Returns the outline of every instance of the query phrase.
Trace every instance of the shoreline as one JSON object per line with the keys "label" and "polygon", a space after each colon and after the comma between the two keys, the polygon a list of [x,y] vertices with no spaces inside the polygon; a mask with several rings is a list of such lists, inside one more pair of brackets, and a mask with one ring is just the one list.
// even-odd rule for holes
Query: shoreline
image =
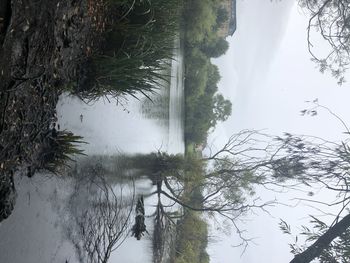
{"label": "shoreline", "polygon": [[[2,25],[8,25],[0,27],[0,183],[0,192],[2,196],[0,203],[0,221],[7,217],[15,201],[15,191],[14,186],[10,184],[14,176],[26,176],[31,177],[36,171],[42,168],[43,160],[55,130],[56,116],[56,106],[59,96],[65,87],[78,78],[82,66],[89,56],[87,50],[93,43],[97,35],[88,14],[89,0],[68,1],[56,0],[41,0],[34,4],[29,0],[13,0],[9,11],[7,1],[0,5],[0,15],[8,14]],[[3,210],[7,211],[4,216],[1,216]]]}

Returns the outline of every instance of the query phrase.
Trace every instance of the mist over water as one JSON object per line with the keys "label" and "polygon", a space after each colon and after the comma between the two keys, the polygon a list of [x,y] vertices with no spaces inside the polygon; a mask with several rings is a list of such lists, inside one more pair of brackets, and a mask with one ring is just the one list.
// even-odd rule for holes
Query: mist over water
{"label": "mist over water", "polygon": [[159,150],[166,151],[170,153],[184,153],[184,134],[183,136],[184,122],[183,116],[184,94],[183,63],[183,50],[180,46],[180,42],[177,38],[174,53],[174,59],[172,62],[170,83],[166,83],[164,87],[157,89],[155,94],[151,94],[151,101],[141,95],[137,98],[130,96],[118,102],[111,98],[103,98],[95,102],[88,104],[75,97],[67,96],[62,96],[58,104],[57,113],[61,129],[66,129],[71,131],[75,134],[81,135],[88,144],[83,146],[87,154],[115,154],[119,152],[128,153],[147,153]]}
{"label": "mist over water", "polygon": [[[67,96],[61,96],[57,109],[58,122],[61,130],[67,129],[75,134],[83,136],[87,144],[82,145],[89,159],[94,155],[110,155],[142,153],[149,153],[159,150],[171,153],[184,153],[183,86],[183,51],[177,39],[171,71],[171,80],[166,89],[162,88],[152,95],[152,102],[142,97],[137,98],[129,97],[119,102],[105,98],[91,104],[87,104],[76,98]],[[76,179],[45,174],[36,174],[33,178],[15,177],[15,182],[18,195],[17,203],[12,215],[0,224],[0,235],[2,239],[0,247],[0,262],[22,263],[24,258],[26,263],[47,263],[78,262],[72,242],[67,239],[67,231],[74,231],[74,225],[70,226],[69,218],[72,214],[69,210],[69,203],[76,190],[77,183]],[[151,235],[144,237],[140,242],[129,235],[122,247],[117,250],[117,254],[110,257],[112,262],[151,262],[152,258],[151,244]],[[154,189],[150,180],[141,178],[135,182],[136,194],[150,193]],[[83,205],[90,193],[80,190],[75,205],[76,209],[83,209]],[[152,197],[145,200],[145,207],[152,211],[154,201]],[[147,218],[148,231],[152,234],[152,220]],[[80,157],[77,164],[72,167],[78,170],[80,163],[85,159]],[[120,185],[118,182],[114,182],[116,190]]]}

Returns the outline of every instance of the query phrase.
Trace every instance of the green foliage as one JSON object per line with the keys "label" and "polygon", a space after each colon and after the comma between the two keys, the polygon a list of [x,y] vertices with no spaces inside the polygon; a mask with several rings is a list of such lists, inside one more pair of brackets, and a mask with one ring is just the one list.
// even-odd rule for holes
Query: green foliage
{"label": "green foliage", "polygon": [[209,58],[198,49],[194,48],[187,52],[186,59],[186,73],[185,71],[186,76],[185,87],[186,97],[197,97],[204,94],[207,83],[210,64]]}
{"label": "green foliage", "polygon": [[186,32],[185,34],[186,42],[191,45],[195,45],[205,41],[207,36],[213,33],[213,29],[216,22],[216,8],[215,1],[209,0],[192,0],[187,2],[184,16],[186,20]]}
{"label": "green foliage", "polygon": [[209,263],[209,256],[206,251],[206,249],[208,242],[208,231],[206,222],[196,213],[192,212],[188,212],[184,218],[179,222],[177,229],[178,234],[178,239],[175,257],[173,260],[173,263]]}
{"label": "green foliage", "polygon": [[[304,9],[306,14],[310,16],[308,23],[306,40],[307,38],[308,49],[311,56],[311,60],[316,63],[321,73],[328,72],[335,78],[338,80],[338,84],[341,85],[345,82],[345,75],[350,63],[350,29],[349,25],[350,15],[350,10],[348,5],[344,4],[342,0],[298,0],[299,5]],[[321,43],[320,40],[324,40],[324,43],[320,44],[314,44],[317,43]]]}
{"label": "green foliage", "polygon": [[139,93],[146,95],[158,88],[169,79],[168,70],[173,53],[174,40],[179,30],[179,19],[182,1],[174,0],[134,0],[116,1],[109,1],[112,15],[115,14],[113,18],[114,22],[111,27],[105,34],[105,44],[100,55],[94,57],[88,64],[90,70],[80,80],[74,92],[81,97],[88,100],[94,100],[102,96],[111,95],[109,96],[116,97],[128,94],[135,96]]}
{"label": "green foliage", "polygon": [[205,143],[209,130],[214,127],[218,121],[224,121],[231,114],[232,106],[228,100],[223,99],[222,95],[217,94],[217,84],[221,78],[217,67],[211,63],[210,58],[222,56],[228,49],[228,42],[217,35],[217,30],[226,18],[223,10],[220,6],[221,1],[217,0],[188,0],[184,6],[185,56],[185,110],[186,114],[185,125],[185,135],[186,143],[193,143],[198,144]]}
{"label": "green foliage", "polygon": [[186,155],[185,162],[185,167],[184,165],[185,171],[193,173],[202,174],[203,170],[203,168],[204,164],[202,159],[197,157],[196,155]]}
{"label": "green foliage", "polygon": [[[295,255],[299,254],[308,248],[309,244],[314,242],[318,239],[328,231],[329,227],[328,225],[319,219],[311,215],[310,223],[314,226],[312,230],[306,226],[302,226],[302,231],[300,234],[301,238],[297,235],[293,236],[291,228],[285,221],[281,220],[280,224],[280,228],[284,234],[286,234],[292,237],[293,241],[289,246],[290,246],[291,253]],[[337,238],[327,247],[322,252],[318,258],[318,262],[323,263],[328,263],[332,262],[341,263],[346,263],[350,262],[350,229],[348,229]],[[300,243],[301,240],[305,240],[305,243]]]}
{"label": "green foliage", "polygon": [[216,65],[210,64],[208,72],[208,77],[206,89],[206,93],[210,95],[213,95],[218,91],[217,84],[220,80],[221,78],[218,67]]}
{"label": "green foliage", "polygon": [[70,132],[66,131],[55,131],[55,129],[53,133],[49,138],[48,136],[47,142],[45,146],[42,150],[40,154],[41,168],[57,174],[59,168],[66,166],[68,161],[73,161],[72,156],[77,155],[84,155],[83,150],[79,149],[78,145],[86,142],[82,141],[82,136],[77,136]]}
{"label": "green foliage", "polygon": [[185,130],[185,134],[186,140],[199,144],[206,141],[207,133],[211,127],[212,113],[213,109],[212,98],[208,96],[202,95],[197,98],[192,104],[193,105],[188,105],[187,109]]}
{"label": "green foliage", "polygon": [[[184,217],[178,221],[176,229],[177,230],[175,251],[171,263],[209,263],[210,259],[206,250],[208,243],[208,225],[201,217],[201,213],[189,210],[184,207],[185,211]],[[185,157],[184,178],[179,178],[184,184],[184,190],[181,196],[182,201],[194,207],[201,208],[203,204],[202,201],[203,200],[202,187],[197,187],[203,183],[204,164],[202,159],[192,154],[190,154]]]}
{"label": "green foliage", "polygon": [[226,9],[221,7],[219,9],[218,7],[216,22],[217,29],[218,28],[225,22],[229,19],[229,15]]}
{"label": "green foliage", "polygon": [[125,162],[127,162],[130,167],[134,167],[137,169],[143,169],[144,173],[152,175],[153,174],[162,174],[166,175],[178,172],[180,170],[184,170],[186,165],[189,165],[185,159],[182,154],[170,154],[163,152],[157,151],[159,152],[153,152],[149,154],[139,154],[131,156],[125,156]]}
{"label": "green foliage", "polygon": [[238,206],[246,202],[246,198],[255,194],[255,190],[254,189],[256,185],[260,184],[262,179],[255,175],[254,172],[248,170],[242,169],[238,161],[233,160],[226,156],[214,161],[211,168],[206,176],[211,183],[207,189],[210,192],[216,192],[219,188],[222,198],[223,196],[222,202],[230,203],[234,206]]}
{"label": "green foliage", "polygon": [[225,121],[231,115],[232,109],[232,103],[228,100],[224,99],[224,97],[220,94],[216,94],[213,99],[214,108],[213,109],[213,114],[214,116],[212,122],[212,126],[215,126],[217,121]]}
{"label": "green foliage", "polygon": [[218,121],[224,121],[230,116],[232,109],[232,105],[230,101],[225,99],[221,94],[217,94],[214,96],[209,93],[204,93],[204,94],[195,99],[192,97],[186,97],[186,115],[185,136],[188,141],[193,142],[199,144],[206,141],[208,131],[216,125]]}
{"label": "green foliage", "polygon": [[204,44],[201,49],[207,56],[215,58],[220,57],[220,56],[225,54],[229,47],[229,43],[223,38],[218,38],[211,41],[209,41]]}

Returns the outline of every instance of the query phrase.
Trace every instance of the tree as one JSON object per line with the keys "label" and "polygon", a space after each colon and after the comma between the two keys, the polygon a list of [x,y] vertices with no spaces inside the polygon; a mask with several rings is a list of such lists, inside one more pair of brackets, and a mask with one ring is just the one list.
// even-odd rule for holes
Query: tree
{"label": "tree", "polygon": [[213,99],[214,105],[213,110],[214,118],[212,121],[212,126],[216,126],[214,125],[219,121],[224,121],[228,119],[232,112],[232,103],[228,100],[224,98],[221,94],[216,94]]}
{"label": "tree", "polygon": [[[350,7],[347,0],[299,0],[299,5],[304,8],[309,12],[310,16],[307,29],[307,35],[308,49],[312,57],[312,60],[317,63],[321,72],[330,71],[341,85],[344,81],[344,74],[350,63]],[[318,51],[315,42],[315,32],[319,33],[328,46],[328,50],[325,52]]]}
{"label": "tree", "polygon": [[169,216],[169,213],[165,213],[163,203],[162,205],[160,196],[158,196],[158,202],[156,206],[156,210],[154,214],[153,213],[154,218],[153,243],[152,241],[153,249],[152,247],[153,255],[153,263],[159,263],[163,262],[164,258],[163,258],[166,253],[166,244],[170,242],[172,246],[173,241],[172,237],[173,233],[171,232],[173,227],[175,225],[171,216]]}
{"label": "tree", "polygon": [[[295,244],[291,244],[291,251],[295,256],[291,263],[307,263],[312,261],[317,258],[321,263],[337,262],[342,263],[349,262],[350,256],[350,216],[349,212],[350,196],[350,179],[349,175],[350,167],[350,153],[349,138],[339,142],[325,140],[321,138],[310,136],[298,136],[287,133],[282,137],[276,137],[278,152],[272,156],[277,160],[280,165],[277,169],[273,167],[274,172],[273,177],[282,182],[289,180],[294,180],[308,186],[320,186],[336,193],[337,200],[330,202],[313,201],[319,205],[332,206],[338,207],[339,211],[334,217],[333,223],[329,226],[316,217],[311,216],[314,227],[313,231],[304,226],[301,235],[306,236],[306,245],[299,247]],[[314,106],[310,109],[301,111],[302,115],[307,114],[313,116],[317,115],[317,109],[323,109],[335,117],[343,126],[345,130],[345,134],[350,135],[350,130],[344,121],[337,115],[328,108],[319,104],[317,98],[312,102]],[[286,234],[291,234],[290,227],[282,220],[281,228]],[[295,240],[299,240],[296,236]]]}
{"label": "tree", "polygon": [[188,61],[186,67],[186,96],[198,98],[197,97],[204,93],[208,78],[208,73],[210,62],[209,60],[202,51],[194,47],[188,55]]}
{"label": "tree", "polygon": [[201,49],[208,57],[210,57],[217,58],[226,53],[229,47],[229,43],[223,38],[215,38],[214,40],[207,42],[206,41]]}
{"label": "tree", "polygon": [[[337,257],[347,258],[347,250],[341,255],[333,255],[334,251],[341,251],[346,241],[346,236],[350,223],[348,212],[350,201],[350,176],[350,147],[347,140],[338,143],[311,136],[300,136],[286,133],[282,136],[273,136],[252,130],[244,130],[236,134],[233,134],[223,146],[215,151],[209,148],[207,155],[203,157],[191,158],[159,152],[153,154],[143,163],[136,159],[136,163],[149,166],[147,174],[157,188],[152,194],[158,194],[158,204],[156,214],[156,224],[161,230],[164,217],[169,222],[175,221],[174,219],[185,215],[186,211],[196,211],[205,213],[209,216],[220,216],[229,221],[236,230],[243,243],[247,244],[249,240],[236,222],[250,211],[258,209],[265,211],[268,206],[275,204],[277,200],[261,200],[255,196],[255,187],[258,185],[269,190],[275,190],[305,186],[309,187],[320,186],[337,193],[338,199],[332,203],[316,203],[331,206],[340,205],[339,213],[335,216],[333,224],[326,226],[314,217],[316,224],[314,234],[309,234],[315,243],[296,251],[293,263],[301,262],[305,263],[317,258],[326,262],[336,262]],[[167,199],[167,205],[162,205],[161,198]],[[304,112],[313,115],[315,108]],[[171,209],[181,206],[176,214]],[[350,132],[346,125],[342,122],[348,135]],[[314,101],[317,107],[321,107],[318,103]],[[163,239],[158,234],[159,240]],[[192,248],[188,247],[190,253]]]}
{"label": "tree", "polygon": [[212,30],[216,23],[216,3],[211,0],[202,0],[200,1],[197,0],[193,1],[188,1],[188,3],[185,7],[185,14],[184,16],[186,20],[185,22],[186,26],[185,38],[188,45],[195,45],[204,42],[204,41],[208,35],[212,34]]}
{"label": "tree", "polygon": [[[220,216],[232,223],[243,242],[247,244],[248,240],[243,235],[243,233],[236,224],[236,220],[251,210],[258,209],[265,209],[266,206],[273,204],[274,201],[263,202],[258,198],[252,198],[254,191],[254,184],[263,183],[263,173],[255,176],[261,168],[267,167],[272,161],[259,160],[259,158],[253,157],[248,158],[247,155],[251,152],[256,151],[256,148],[252,148],[248,146],[257,142],[253,137],[256,131],[243,131],[240,133],[232,136],[229,141],[223,148],[207,157],[201,159],[202,166],[199,169],[197,165],[188,164],[191,160],[184,159],[182,168],[168,172],[157,173],[150,176],[157,186],[157,190],[153,193],[165,198],[182,207],[184,211],[188,210],[202,212],[212,216]],[[204,194],[196,198],[194,202],[188,197],[198,191]],[[204,168],[203,164],[211,162],[212,168]],[[171,155],[166,157],[167,161],[173,157]],[[167,155],[163,153],[159,158],[163,158]],[[195,171],[187,169],[192,166]],[[230,158],[225,154],[231,154]]]}
{"label": "tree", "polygon": [[[96,174],[97,170],[94,170],[95,175],[87,176],[79,180],[76,184],[75,190],[70,199],[69,206],[69,222],[74,222],[74,224],[66,224],[65,232],[68,238],[73,244],[80,262],[95,263],[107,263],[112,252],[116,250],[124,241],[130,232],[131,226],[131,218],[134,200],[134,192],[131,193],[130,198],[126,198],[123,194],[123,189],[116,190],[112,185],[110,185],[102,175]],[[87,194],[82,204],[81,199],[82,193]]]}
{"label": "tree", "polygon": [[217,84],[218,84],[221,78],[218,67],[216,65],[210,64],[209,67],[208,74],[208,78],[206,87],[205,92],[206,94],[211,96],[215,94],[218,90]]}
{"label": "tree", "polygon": [[[335,218],[333,224],[329,227],[315,217],[313,217],[317,232],[304,231],[303,234],[308,236],[308,241],[316,241],[309,246],[299,250],[292,249],[296,257],[290,263],[305,263],[310,262],[317,257],[322,262],[338,262],[339,257],[344,258],[349,252],[349,247],[340,249],[337,245],[337,239],[344,239],[344,233],[347,233],[350,226],[350,215],[348,214],[342,218],[342,214],[347,211],[350,200],[349,190],[350,148],[346,142],[336,143],[313,137],[304,138],[288,134],[283,138],[277,138],[283,145],[283,149],[288,157],[288,159],[293,161],[284,166],[288,171],[288,167],[297,167],[297,171],[294,170],[291,178],[299,181],[307,185],[313,185],[318,184],[325,188],[337,192],[338,200],[332,203],[317,203],[329,206],[341,205],[339,213]],[[290,176],[285,176],[281,174],[278,176],[284,180]],[[332,253],[332,248],[336,248],[338,253]],[[347,236],[348,243],[350,241],[350,236]]]}
{"label": "tree", "polygon": [[[312,231],[304,226],[302,235],[306,236],[308,241],[313,241],[315,242],[308,247],[305,246],[300,248],[295,244],[291,245],[292,251],[295,256],[290,263],[306,263],[310,262],[316,258],[318,258],[320,263],[346,263],[350,261],[350,213],[342,219],[330,227],[320,220],[315,217],[312,217],[312,222],[317,232]],[[284,233],[291,235],[290,226],[288,226],[286,222],[282,221],[280,226]]]}
{"label": "tree", "polygon": [[[333,223],[326,231],[320,232],[315,243],[295,257],[293,263],[302,262],[308,262],[317,257],[321,257],[328,247],[347,230],[350,224],[350,217],[345,214],[350,203],[350,179],[349,175],[350,167],[350,147],[347,141],[338,143],[311,136],[299,136],[286,133],[282,136],[271,136],[255,131],[245,130],[231,136],[226,144],[220,149],[212,152],[206,157],[201,160],[205,163],[210,163],[207,169],[203,170],[201,176],[193,176],[188,173],[172,174],[159,178],[167,190],[159,189],[159,193],[185,208],[194,211],[199,211],[222,216],[231,222],[238,232],[244,242],[248,241],[237,226],[236,221],[252,209],[260,209],[265,210],[266,206],[274,204],[274,200],[268,201],[262,201],[254,197],[254,187],[259,185],[269,190],[296,188],[300,186],[319,186],[336,192],[339,199],[332,203],[324,203],[324,205],[331,206],[341,205],[339,213],[335,218]],[[200,188],[203,195],[195,205],[182,197],[184,193],[195,191]],[[348,128],[346,133],[350,134]]]}
{"label": "tree", "polygon": [[226,9],[222,7],[220,7],[219,9],[218,7],[216,22],[216,27],[218,28],[222,27],[220,26],[227,21],[228,21],[229,17],[229,15]]}

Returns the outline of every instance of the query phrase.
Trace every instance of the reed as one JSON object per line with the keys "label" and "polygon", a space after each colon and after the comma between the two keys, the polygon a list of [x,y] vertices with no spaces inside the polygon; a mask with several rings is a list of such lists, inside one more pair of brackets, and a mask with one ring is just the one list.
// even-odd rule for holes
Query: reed
{"label": "reed", "polygon": [[85,155],[82,149],[79,149],[78,145],[86,142],[82,141],[83,137],[75,135],[73,133],[66,131],[55,131],[48,139],[45,147],[40,155],[41,167],[39,167],[43,169],[51,172],[57,174],[58,170],[63,167],[69,167],[69,162],[73,162],[73,156],[78,155]]}
{"label": "reed", "polygon": [[105,44],[103,45],[101,54],[93,58],[89,63],[90,71],[88,77],[83,78],[84,82],[78,83],[78,94],[83,98],[89,100],[95,100],[102,96],[108,96],[117,97],[125,95],[131,95],[136,97],[139,93],[143,94],[147,96],[169,81],[168,69],[171,65],[174,49],[174,41],[179,31],[179,23],[182,0],[109,0],[110,8],[116,15],[112,18],[113,24],[105,34]]}

